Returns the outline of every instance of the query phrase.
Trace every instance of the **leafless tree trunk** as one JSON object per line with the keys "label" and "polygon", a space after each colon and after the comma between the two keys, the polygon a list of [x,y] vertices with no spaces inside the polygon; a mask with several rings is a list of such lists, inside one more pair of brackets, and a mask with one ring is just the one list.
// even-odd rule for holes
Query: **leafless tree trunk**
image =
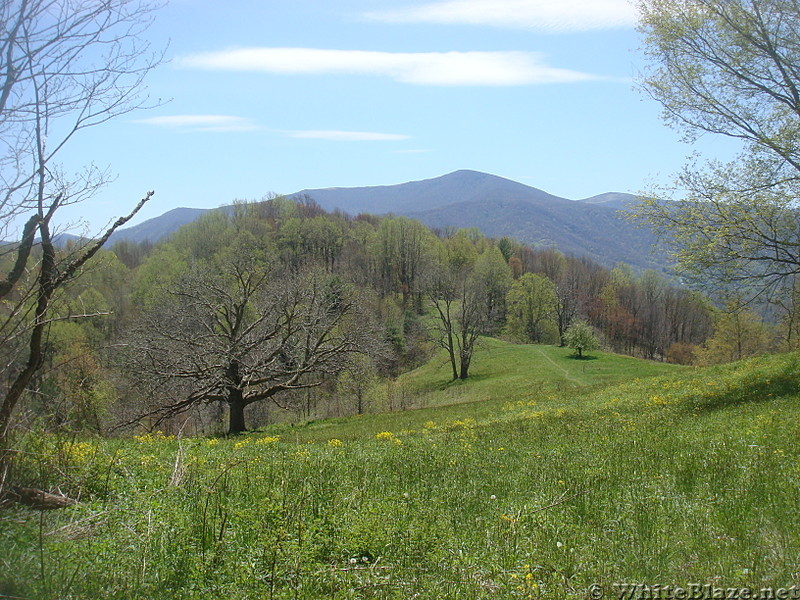
{"label": "leafless tree trunk", "polygon": [[360,309],[358,296],[335,276],[316,271],[293,274],[272,272],[259,257],[258,248],[235,247],[212,266],[198,266],[174,286],[163,303],[144,315],[139,325],[132,330],[125,359],[132,375],[140,381],[147,397],[160,399],[146,413],[155,418],[154,425],[198,405],[218,402],[228,406],[230,434],[246,431],[245,408],[254,403],[268,400],[282,406],[282,393],[316,387],[343,369],[348,356],[354,353],[368,353],[374,342],[368,318]]}
{"label": "leafless tree trunk", "polygon": [[[8,434],[14,409],[43,363],[43,345],[57,292],[76,277],[116,229],[133,217],[153,193],[148,193],[126,217],[120,218],[96,239],[63,254],[55,248],[52,232],[54,218],[60,208],[89,198],[107,180],[106,173],[91,168],[72,177],[65,175],[56,160],[76,133],[147,105],[141,81],[161,60],[162,54],[153,54],[140,36],[150,26],[155,5],[135,0],[0,0],[0,241],[0,259],[10,267],[0,275],[0,297],[3,301],[0,323],[0,453],[8,452]],[[0,454],[0,468],[4,462],[4,454]]]}
{"label": "leafless tree trunk", "polygon": [[435,309],[439,321],[434,333],[434,341],[447,351],[452,372],[452,379],[467,379],[476,342],[482,334],[486,333],[492,323],[491,315],[486,311],[486,301],[487,291],[485,282],[474,278],[472,273],[467,267],[457,272],[449,272],[447,267],[442,267],[439,271],[428,276],[428,294]]}

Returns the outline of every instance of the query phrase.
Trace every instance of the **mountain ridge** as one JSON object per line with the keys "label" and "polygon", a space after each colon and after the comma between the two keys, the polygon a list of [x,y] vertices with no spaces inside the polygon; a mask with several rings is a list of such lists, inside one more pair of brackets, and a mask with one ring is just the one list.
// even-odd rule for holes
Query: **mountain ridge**
{"label": "mountain ridge", "polygon": [[440,207],[458,201],[465,202],[490,198],[494,200],[514,200],[574,202],[533,187],[502,177],[471,170],[458,170],[438,177],[391,185],[346,188],[342,187],[302,190],[288,197],[311,196],[326,210],[340,209],[351,214],[366,212],[374,214],[386,214],[394,212],[400,214]]}
{"label": "mountain ridge", "polygon": [[[565,253],[588,257],[606,266],[613,266],[619,262],[626,262],[636,268],[668,271],[666,256],[650,252],[656,240],[652,232],[629,224],[619,211],[634,204],[637,196],[618,192],[608,192],[579,200],[570,200],[503,177],[470,170],[460,170],[437,177],[392,185],[304,189],[287,196],[296,199],[310,197],[327,211],[340,210],[354,216],[360,213],[401,215],[416,218],[431,227],[477,227],[488,237],[508,236],[535,247],[554,247]],[[111,244],[123,240],[154,243],[211,210],[227,210],[225,206],[216,209],[177,208],[139,224],[121,229],[112,236]]]}

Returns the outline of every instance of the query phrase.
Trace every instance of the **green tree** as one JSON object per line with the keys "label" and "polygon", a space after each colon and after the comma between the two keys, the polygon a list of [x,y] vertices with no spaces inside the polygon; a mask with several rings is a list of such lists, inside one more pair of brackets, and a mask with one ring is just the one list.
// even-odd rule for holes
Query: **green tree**
{"label": "green tree", "polygon": [[513,336],[522,341],[534,343],[548,341],[556,336],[556,330],[557,298],[555,286],[550,279],[542,275],[526,273],[513,283],[507,295],[507,323],[509,331]]}
{"label": "green tree", "polygon": [[480,254],[475,261],[472,274],[472,285],[477,288],[476,292],[482,297],[485,314],[485,333],[493,334],[502,327],[506,314],[506,296],[513,282],[512,273],[500,249],[493,245]]}
{"label": "green tree", "polygon": [[800,280],[794,278],[790,291],[781,301],[782,317],[779,323],[778,330],[780,338],[780,349],[783,351],[792,351],[800,348]]}
{"label": "green tree", "polygon": [[90,340],[89,321],[81,322],[74,321],[55,321],[50,328],[47,342],[49,359],[43,369],[41,387],[33,402],[39,404],[38,411],[49,426],[74,431],[85,430],[103,434],[104,418],[116,397],[114,388],[101,365],[101,361]]}
{"label": "green tree", "polygon": [[424,278],[425,269],[430,263],[434,237],[430,230],[418,221],[403,217],[388,217],[381,221],[376,238],[376,254],[379,258],[379,269],[385,292],[401,292],[404,307],[411,307],[412,300],[418,313],[422,313],[422,293],[420,285]]}
{"label": "green tree", "polygon": [[779,288],[800,269],[800,236],[794,204],[800,192],[800,3],[787,0],[638,0],[649,66],[641,84],[645,92],[662,104],[665,119],[690,141],[708,133],[740,141],[742,153],[731,163],[687,164],[672,189],[658,190],[637,209],[638,217],[649,223],[669,245],[680,268],[699,282],[721,284],[733,282],[754,284],[760,291]]}
{"label": "green tree", "polygon": [[171,245],[196,260],[207,261],[227,246],[236,235],[236,231],[233,225],[233,219],[222,210],[213,210],[204,214],[197,220],[180,228],[170,236]]}
{"label": "green tree", "polygon": [[739,299],[736,298],[728,301],[724,310],[720,311],[717,317],[713,334],[707,341],[704,347],[697,350],[695,354],[697,363],[704,365],[718,364],[735,361],[766,352],[770,349],[771,337],[769,330],[760,317],[750,310],[743,306]]}
{"label": "green tree", "polygon": [[564,336],[566,345],[574,350],[579,358],[583,358],[583,352],[587,352],[599,348],[599,342],[592,327],[586,322],[581,320],[575,320],[567,329]]}
{"label": "green tree", "polygon": [[349,359],[337,381],[337,391],[346,394],[355,400],[355,412],[359,415],[363,414],[366,407],[368,391],[379,383],[376,367],[372,358],[365,354],[356,354]]}
{"label": "green tree", "polygon": [[147,309],[159,303],[171,284],[179,279],[181,275],[188,270],[190,262],[189,255],[184,249],[180,249],[175,242],[157,246],[143,264],[138,267],[133,276],[131,298],[134,304],[140,308]]}
{"label": "green tree", "polygon": [[496,316],[497,293],[503,286],[505,262],[497,249],[490,249],[475,258],[470,239],[458,234],[440,246],[438,260],[429,268],[426,278],[426,288],[438,318],[437,325],[433,328],[435,341],[448,352],[453,379],[467,379],[476,344],[480,336],[492,330]]}

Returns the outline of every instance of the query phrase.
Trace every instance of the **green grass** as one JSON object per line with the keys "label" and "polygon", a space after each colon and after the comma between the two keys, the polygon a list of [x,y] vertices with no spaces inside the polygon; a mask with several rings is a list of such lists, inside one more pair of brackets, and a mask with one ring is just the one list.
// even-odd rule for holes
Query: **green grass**
{"label": "green grass", "polygon": [[446,384],[440,374],[448,372],[435,361],[397,381],[428,408],[270,429],[233,439],[173,439],[150,435],[129,441],[28,439],[28,449],[49,458],[72,492],[83,489],[84,501],[77,507],[40,515],[17,507],[0,513],[0,594],[32,598],[502,598],[585,598],[590,583],[601,583],[613,598],[613,583],[672,584],[706,583],[723,587],[793,585],[800,561],[800,371],[797,354],[774,356],[710,369],[681,369],[600,353],[592,361],[575,361],[563,349],[488,343],[471,381]]}
{"label": "green grass", "polygon": [[617,354],[594,352],[586,359],[577,360],[570,349],[553,346],[514,344],[491,338],[481,339],[468,380],[452,381],[448,359],[442,351],[425,365],[401,376],[396,381],[383,383],[374,390],[368,403],[376,413],[354,417],[315,421],[302,425],[281,425],[268,428],[272,432],[290,436],[294,441],[323,440],[331,436],[343,439],[356,439],[386,430],[406,430],[419,428],[429,419],[457,420],[466,416],[483,421],[496,415],[507,402],[531,401],[572,395],[577,390],[597,389],[616,383],[686,370],[680,366],[641,360]]}
{"label": "green grass", "polygon": [[576,359],[570,349],[553,346],[513,344],[490,338],[483,338],[477,350],[467,382],[449,382],[450,368],[445,354],[441,353],[424,366],[399,378],[399,382],[407,386],[418,402],[426,402],[430,405],[446,403],[451,398],[466,402],[497,397],[498,391],[514,397],[526,394],[532,385],[557,385],[564,388],[613,383],[632,377],[647,377],[682,369],[678,366],[640,360],[625,356],[600,352],[594,352],[585,359]]}
{"label": "green grass", "polygon": [[398,378],[391,387],[392,402],[387,401],[386,389],[378,389],[375,401],[379,410],[415,408],[499,399],[504,396],[508,398],[519,398],[541,389],[569,390],[585,386],[606,385],[638,377],[647,377],[673,372],[685,368],[680,366],[641,360],[621,355],[599,352],[595,352],[583,359],[577,359],[569,349],[552,346],[508,343],[494,338],[482,338],[477,348],[468,379],[452,381],[448,357],[441,351],[425,365]]}

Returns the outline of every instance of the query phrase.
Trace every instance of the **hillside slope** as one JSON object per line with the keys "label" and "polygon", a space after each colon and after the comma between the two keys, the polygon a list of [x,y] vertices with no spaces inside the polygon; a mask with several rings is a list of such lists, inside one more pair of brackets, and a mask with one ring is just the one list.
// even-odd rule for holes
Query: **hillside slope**
{"label": "hillside slope", "polygon": [[[64,440],[37,437],[19,461],[58,456],[57,471],[85,484],[79,505],[46,514],[11,508],[0,530],[4,569],[0,578],[0,594],[18,597],[99,597],[119,599],[185,597],[334,599],[377,598],[497,599],[629,597],[619,582],[666,582],[691,593],[692,585],[709,584],[707,597],[724,597],[725,588],[746,589],[750,598],[766,587],[787,589],[796,579],[800,528],[798,461],[800,457],[800,370],[797,354],[773,356],[707,369],[675,369],[668,375],[646,378],[644,362],[623,373],[612,356],[598,353],[594,361],[568,359],[565,349],[508,346],[498,343],[484,347],[475,362],[487,368],[478,376],[451,386],[438,378],[436,360],[418,371],[407,392],[443,395],[458,389],[478,400],[415,410],[283,426],[228,439],[179,439],[154,432],[128,440]],[[602,386],[558,379],[591,379],[590,370],[604,370],[611,381],[627,376],[627,383]],[[762,597],[792,597],[789,592]]]}
{"label": "hillside slope", "polygon": [[669,271],[665,255],[653,251],[656,240],[652,234],[629,223],[615,209],[600,205],[562,200],[558,201],[536,202],[501,200],[492,202],[482,201],[458,203],[436,209],[408,214],[429,226],[442,228],[448,226],[460,228],[476,226],[486,235],[492,237],[508,236],[535,247],[553,247],[567,254],[587,257],[609,268],[622,261],[636,268]]}
{"label": "hillside slope", "polygon": [[136,225],[119,229],[112,235],[109,241],[109,247],[115,243],[123,240],[135,243],[146,242],[155,243],[173,233],[182,226],[194,222],[210,209],[201,209],[180,207],[171,210],[157,217],[152,218]]}

